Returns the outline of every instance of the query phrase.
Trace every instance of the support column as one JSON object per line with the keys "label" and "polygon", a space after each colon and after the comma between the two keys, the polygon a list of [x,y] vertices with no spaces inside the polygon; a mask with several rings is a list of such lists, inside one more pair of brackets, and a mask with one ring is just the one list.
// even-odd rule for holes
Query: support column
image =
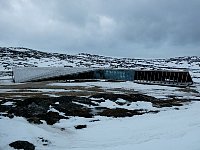
{"label": "support column", "polygon": [[174,78],[175,80],[175,72],[173,72],[173,85],[175,83]]}
{"label": "support column", "polygon": [[169,83],[171,83],[171,70],[169,73]]}
{"label": "support column", "polygon": [[186,73],[186,79],[185,83],[188,82],[188,73]]}
{"label": "support column", "polygon": [[184,76],[184,72],[183,74],[182,72],[181,83],[183,83]]}
{"label": "support column", "polygon": [[152,71],[150,71],[150,81],[151,83],[152,75]]}
{"label": "support column", "polygon": [[180,72],[178,72],[177,83],[178,84],[179,84]]}

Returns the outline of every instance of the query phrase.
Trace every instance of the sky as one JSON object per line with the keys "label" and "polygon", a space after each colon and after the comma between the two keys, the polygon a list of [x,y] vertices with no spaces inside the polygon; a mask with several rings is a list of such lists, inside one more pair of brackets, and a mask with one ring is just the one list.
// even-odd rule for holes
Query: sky
{"label": "sky", "polygon": [[109,56],[150,58],[160,58],[182,56],[200,56],[200,0],[0,0],[0,47],[25,47],[44,51],[66,53],[66,54],[89,53]]}

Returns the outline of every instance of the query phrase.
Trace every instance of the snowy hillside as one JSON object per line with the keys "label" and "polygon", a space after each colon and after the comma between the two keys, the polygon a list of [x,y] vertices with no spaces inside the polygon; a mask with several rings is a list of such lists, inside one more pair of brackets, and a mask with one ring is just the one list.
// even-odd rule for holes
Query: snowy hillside
{"label": "snowy hillside", "polygon": [[[82,54],[72,55],[43,52],[26,48],[12,47],[8,48],[0,47],[0,78],[7,76],[11,76],[12,67],[18,66],[23,67],[56,67],[60,66],[67,67],[102,67],[123,68],[146,69],[165,69],[182,68],[186,68],[196,73],[200,74],[198,70],[200,66],[200,57],[195,56],[191,57],[183,57],[164,59],[150,59],[118,58],[114,58],[102,56],[88,54],[80,53]],[[200,75],[193,75],[194,78]]]}
{"label": "snowy hillside", "polygon": [[[82,54],[72,55],[42,52],[25,48],[0,48],[0,146],[0,150],[24,149],[35,150],[99,150],[103,149],[108,150],[120,150],[124,149],[129,150],[135,149],[150,150],[160,149],[165,150],[189,150],[200,150],[200,116],[200,56],[171,58],[167,59],[145,59],[115,58],[86,54]],[[188,69],[192,77],[194,84],[190,87],[185,88],[155,85],[150,85],[138,84],[130,81],[122,82],[99,80],[95,81],[91,80],[80,81],[72,80],[68,82],[60,81],[52,81],[21,83],[11,83],[13,66],[30,67],[55,67],[59,66],[68,67],[105,67],[122,68],[145,69]]]}

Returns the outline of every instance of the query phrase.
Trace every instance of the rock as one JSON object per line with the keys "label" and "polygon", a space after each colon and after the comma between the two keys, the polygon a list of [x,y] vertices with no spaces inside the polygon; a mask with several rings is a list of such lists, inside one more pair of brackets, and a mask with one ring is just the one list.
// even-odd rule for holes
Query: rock
{"label": "rock", "polygon": [[99,93],[94,95],[93,95],[89,98],[99,98],[108,99],[112,101],[116,101],[120,99],[121,99],[131,102],[143,101],[150,102],[154,100],[158,100],[154,97],[153,97],[141,94],[121,94],[105,93]]}
{"label": "rock", "polygon": [[162,100],[152,101],[152,106],[155,107],[159,108],[166,107],[181,106],[183,106],[184,101],[185,102],[190,102],[187,100],[181,100],[173,98],[174,99]]}
{"label": "rock", "polygon": [[0,105],[0,112],[6,112],[9,114],[14,114],[9,116],[11,119],[14,115],[16,116],[20,116],[24,117],[31,123],[39,124],[43,123],[39,120],[44,120],[48,123],[47,124],[51,125],[57,122],[61,119],[69,119],[66,117],[62,116],[57,112],[48,112],[51,105],[53,109],[55,109],[61,112],[65,113],[66,116],[77,116],[81,117],[92,118],[93,116],[90,109],[80,104],[73,103],[76,102],[82,103],[90,105],[94,105],[96,104],[92,103],[90,99],[73,96],[62,96],[64,97],[60,97],[42,98],[38,97],[28,98],[24,100],[20,101],[16,101],[15,107],[7,106]]}
{"label": "rock", "polygon": [[31,143],[27,141],[16,141],[11,143],[10,142],[9,146],[15,148],[13,149],[18,149],[31,150],[35,150],[35,146]]}
{"label": "rock", "polygon": [[38,141],[40,141],[41,142],[43,146],[47,146],[52,143],[48,140],[46,139],[45,139],[42,137],[38,137]]}
{"label": "rock", "polygon": [[94,119],[96,120],[91,120],[88,122],[96,122],[101,120],[98,119]]}
{"label": "rock", "polygon": [[64,131],[65,131],[65,128],[62,128],[59,130]]}
{"label": "rock", "polygon": [[74,126],[76,129],[82,129],[87,127],[87,125],[78,125]]}
{"label": "rock", "polygon": [[28,105],[28,110],[31,111],[32,116],[33,115],[43,114],[42,113],[46,112],[46,108],[45,110],[44,106],[42,106],[38,104],[37,104],[34,102],[32,102],[32,103]]}
{"label": "rock", "polygon": [[131,117],[135,115],[141,115],[145,113],[146,112],[141,112],[144,111],[140,109],[138,110],[129,110],[121,108],[118,108],[114,109],[107,109],[99,113],[100,116],[115,117]]}
{"label": "rock", "polygon": [[42,116],[45,118],[43,118],[47,123],[48,125],[52,125],[59,121],[59,120],[63,118],[64,117],[60,116],[58,112],[54,112],[50,111],[47,113],[45,114],[47,115]]}
{"label": "rock", "polygon": [[37,117],[31,117],[27,119],[28,122],[36,124],[42,124],[42,121]]}

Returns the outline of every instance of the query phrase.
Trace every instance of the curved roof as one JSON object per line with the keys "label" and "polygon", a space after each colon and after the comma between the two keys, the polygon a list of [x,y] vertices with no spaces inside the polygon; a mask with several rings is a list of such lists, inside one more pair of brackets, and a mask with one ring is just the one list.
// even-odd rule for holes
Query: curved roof
{"label": "curved roof", "polygon": [[14,82],[18,83],[21,82],[35,81],[39,80],[46,79],[54,77],[58,77],[68,75],[74,74],[87,72],[97,70],[96,68],[73,68],[55,67],[17,67],[13,68],[13,76]]}

